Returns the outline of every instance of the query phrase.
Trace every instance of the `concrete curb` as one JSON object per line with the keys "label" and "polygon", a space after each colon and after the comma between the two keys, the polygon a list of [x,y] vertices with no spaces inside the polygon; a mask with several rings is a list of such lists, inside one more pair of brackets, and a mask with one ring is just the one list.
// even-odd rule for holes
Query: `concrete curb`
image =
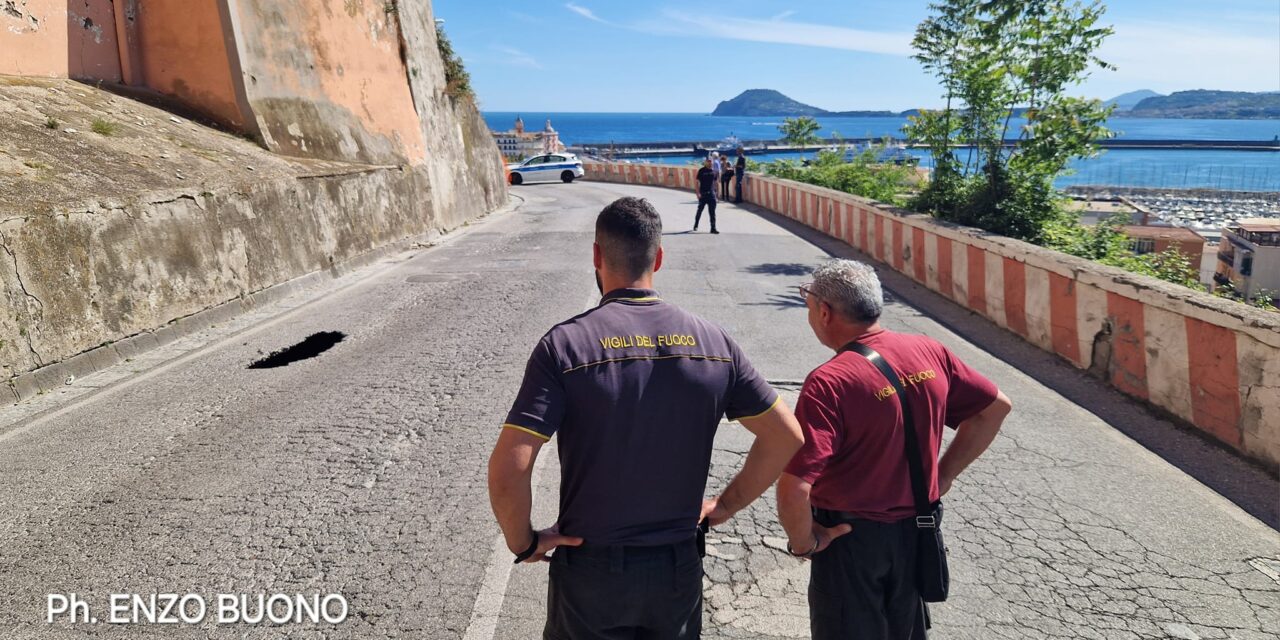
{"label": "concrete curb", "polygon": [[69,358],[11,378],[0,392],[0,403],[16,404],[110,367],[218,324],[223,324],[245,313],[335,280],[390,256],[419,246],[426,248],[464,236],[479,223],[516,211],[525,201],[517,194],[509,194],[508,201],[504,206],[448,231],[434,230],[387,244],[321,271],[315,271],[171,321],[164,326],[97,347]]}

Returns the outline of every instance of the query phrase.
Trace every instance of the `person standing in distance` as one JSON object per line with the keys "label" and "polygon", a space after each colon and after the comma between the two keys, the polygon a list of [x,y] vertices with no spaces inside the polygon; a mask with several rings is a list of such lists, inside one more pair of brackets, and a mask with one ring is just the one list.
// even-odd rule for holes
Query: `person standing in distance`
{"label": "person standing in distance", "polygon": [[710,233],[715,234],[719,233],[716,227],[716,174],[713,168],[713,161],[711,157],[707,157],[696,175],[695,193],[698,198],[698,203],[693,230],[697,232],[704,206],[708,209],[710,224]]}
{"label": "person standing in distance", "polygon": [[734,203],[741,203],[743,200],[743,183],[746,171],[746,161],[744,148],[740,146],[737,149],[736,161],[734,167],[734,172],[736,180],[735,198]]}
{"label": "person standing in distance", "polygon": [[730,163],[727,155],[722,158],[722,170],[720,176],[720,197],[726,202],[730,202],[732,199],[730,192],[730,185],[734,175],[734,168]]}
{"label": "person standing in distance", "polygon": [[[910,405],[930,502],[936,504],[966,467],[989,447],[1011,409],[1011,402],[996,386],[932,338],[887,331],[878,322],[883,304],[882,287],[872,267],[851,260],[833,260],[814,271],[812,284],[802,286],[810,325],[819,342],[838,353],[807,376],[795,409],[807,440],[777,484],[778,511],[793,555],[812,559],[809,593],[812,639],[819,640],[862,638],[897,640],[925,638],[926,614],[916,582],[917,514],[905,450],[902,401]],[[902,399],[870,359],[846,348],[856,342],[873,349],[897,372],[906,397]],[[939,462],[943,425],[957,429],[954,438]]]}
{"label": "person standing in distance", "polygon": [[[661,299],[652,287],[654,274],[662,265],[661,218],[647,201],[626,196],[608,205],[597,217],[593,260],[603,299],[599,306],[553,327],[537,344],[528,362],[524,379],[489,461],[489,492],[494,513],[517,563],[549,561],[548,614],[543,637],[549,640],[616,638],[700,638],[703,576],[697,536],[701,520],[715,527],[755,500],[774,482],[803,441],[795,417],[723,329]],[[739,422],[755,435],[755,442],[736,476],[718,497],[703,500],[716,428],[724,415]],[[554,435],[558,440],[561,469],[559,516],[553,527],[536,531],[530,523],[532,470],[541,446]]]}

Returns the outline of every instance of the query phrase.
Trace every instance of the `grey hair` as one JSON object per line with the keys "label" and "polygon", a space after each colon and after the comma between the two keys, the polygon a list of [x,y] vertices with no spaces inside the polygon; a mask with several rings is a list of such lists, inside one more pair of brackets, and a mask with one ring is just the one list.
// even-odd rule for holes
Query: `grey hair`
{"label": "grey hair", "polygon": [[811,292],[829,304],[840,314],[850,320],[865,323],[873,322],[879,318],[883,309],[883,293],[880,281],[875,271],[871,266],[857,261],[842,259],[834,259],[824,264],[814,271]]}

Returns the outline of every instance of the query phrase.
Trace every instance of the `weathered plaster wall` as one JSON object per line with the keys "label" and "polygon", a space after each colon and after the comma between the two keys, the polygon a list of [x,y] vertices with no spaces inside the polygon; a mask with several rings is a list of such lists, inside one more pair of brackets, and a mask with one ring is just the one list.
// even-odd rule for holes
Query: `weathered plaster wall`
{"label": "weathered plaster wall", "polygon": [[393,169],[353,169],[339,173],[303,176],[208,190],[196,188],[157,194],[126,204],[101,204],[53,215],[0,222],[0,282],[7,297],[1,301],[8,312],[0,317],[0,357],[9,371],[20,372],[56,362],[98,345],[162,326],[171,320],[353,258],[389,242],[431,230],[428,201],[417,173]]}
{"label": "weathered plaster wall", "polygon": [[[43,375],[39,369],[139,332],[420,233],[449,230],[501,206],[507,199],[502,160],[482,118],[470,98],[447,95],[429,2],[373,0],[115,0],[63,0],[99,11],[104,24],[119,16],[125,46],[102,51],[100,58],[116,60],[115,81],[123,74],[131,84],[151,87],[262,140],[271,154],[250,143],[81,83],[0,75],[0,195],[0,373],[11,379]],[[13,27],[0,43],[0,71],[39,75],[15,62],[38,56],[57,38]],[[58,14],[53,0],[0,0],[0,21],[72,19],[76,12]],[[67,75],[57,64],[41,68],[51,76]],[[107,134],[91,131],[100,119],[110,125]]]}
{"label": "weathered plaster wall", "polygon": [[126,25],[125,65],[130,84],[150,88],[173,98],[218,122],[237,130],[245,130],[252,121],[243,111],[237,99],[237,78],[233,76],[227,43],[230,30],[222,18],[218,0],[115,0]]}
{"label": "weathered plaster wall", "polygon": [[247,97],[268,149],[292,156],[382,164],[418,163],[426,159],[422,132],[408,84],[408,73],[400,55],[400,40],[391,3],[381,0],[313,0],[306,2],[279,2],[275,0],[233,0],[229,2]]}
{"label": "weathered plaster wall", "polygon": [[504,161],[473,100],[447,95],[444,67],[438,52],[435,23],[431,3],[400,0],[395,14],[400,26],[413,101],[418,115],[427,156],[431,158],[461,158],[462,162],[432,162],[426,168],[433,186],[433,206],[436,218],[449,223],[457,223],[500,205],[507,200]]}
{"label": "weathered plaster wall", "polygon": [[48,77],[63,77],[116,83],[121,79],[113,0],[0,0],[0,75],[14,75]]}
{"label": "weathered plaster wall", "polygon": [[[841,241],[1083,369],[1090,370],[1124,393],[1145,401],[1255,459],[1271,465],[1280,464],[1280,315],[1020,242],[944,223],[841,192],[753,174],[746,182],[745,200],[800,222]],[[691,189],[696,169],[672,166],[588,163],[587,179]]]}

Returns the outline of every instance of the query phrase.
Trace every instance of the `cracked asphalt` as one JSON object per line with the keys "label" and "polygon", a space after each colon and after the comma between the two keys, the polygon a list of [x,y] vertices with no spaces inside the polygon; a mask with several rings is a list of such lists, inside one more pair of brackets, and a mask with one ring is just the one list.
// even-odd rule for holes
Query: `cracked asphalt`
{"label": "cracked asphalt", "polygon": [[[534,342],[550,327],[595,301],[589,237],[595,212],[619,194],[648,196],[665,215],[667,263],[656,279],[663,297],[726,326],[764,373],[792,403],[803,375],[830,355],[812,339],[795,286],[828,254],[857,254],[768,214],[722,205],[719,236],[689,233],[694,202],[688,193],[632,186],[581,183],[519,187],[524,204],[433,248],[406,253],[298,300],[196,336],[173,351],[77,381],[67,389],[0,414],[0,638],[537,638],[545,605],[545,567],[509,566],[486,502],[485,462]],[[1274,638],[1280,635],[1280,483],[1262,471],[1130,402],[1083,374],[892,273],[886,273],[888,327],[933,335],[1000,384],[1017,408],[990,452],[959,480],[948,498],[947,532],[954,580],[952,601],[934,607],[935,638]],[[706,578],[706,638],[807,638],[806,565],[787,556],[770,495],[711,533]],[[75,592],[103,613],[112,593],[343,593],[352,613],[341,625],[121,625],[45,622],[46,594]],[[317,357],[277,369],[247,370],[250,362],[320,331],[342,331],[348,338]],[[751,444],[745,429],[727,422],[718,435],[709,492],[725,484]],[[557,473],[553,449],[545,449],[535,495],[535,525],[553,520]]]}

